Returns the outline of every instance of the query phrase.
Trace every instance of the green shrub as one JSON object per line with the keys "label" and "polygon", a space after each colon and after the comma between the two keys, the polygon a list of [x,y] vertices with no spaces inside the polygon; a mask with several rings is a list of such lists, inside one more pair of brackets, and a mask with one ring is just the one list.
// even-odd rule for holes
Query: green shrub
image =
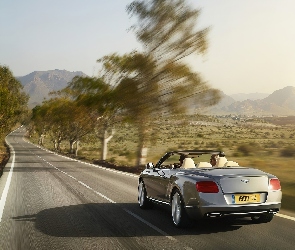
{"label": "green shrub", "polygon": [[111,157],[109,160],[109,162],[114,163],[115,163],[116,160],[115,157]]}
{"label": "green shrub", "polygon": [[243,156],[242,153],[238,152],[234,152],[232,156],[235,157],[242,157]]}
{"label": "green shrub", "polygon": [[265,148],[278,148],[278,147],[277,143],[272,141],[268,141],[265,146]]}
{"label": "green shrub", "polygon": [[285,148],[280,151],[280,155],[283,157],[294,157],[295,155],[295,147],[293,146],[289,146]]}
{"label": "green shrub", "polygon": [[244,155],[244,156],[248,156],[253,152],[255,151],[255,147],[252,146],[248,144],[242,144],[238,146],[237,151]]}

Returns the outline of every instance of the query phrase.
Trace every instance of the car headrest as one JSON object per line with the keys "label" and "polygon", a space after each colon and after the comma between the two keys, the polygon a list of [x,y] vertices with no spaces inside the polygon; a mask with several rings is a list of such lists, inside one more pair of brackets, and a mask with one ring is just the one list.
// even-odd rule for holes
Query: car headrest
{"label": "car headrest", "polygon": [[240,165],[236,162],[232,161],[227,161],[224,165],[224,167],[229,167],[238,166]]}
{"label": "car headrest", "polygon": [[183,161],[183,163],[181,167],[186,169],[189,168],[194,168],[196,167],[194,162],[192,158],[185,158]]}
{"label": "car headrest", "polygon": [[204,168],[202,167],[206,168],[211,167],[213,166],[208,162],[200,162],[197,164],[197,168]]}
{"label": "car headrest", "polygon": [[216,163],[215,167],[224,167],[224,166],[227,161],[226,157],[218,157],[216,161]]}

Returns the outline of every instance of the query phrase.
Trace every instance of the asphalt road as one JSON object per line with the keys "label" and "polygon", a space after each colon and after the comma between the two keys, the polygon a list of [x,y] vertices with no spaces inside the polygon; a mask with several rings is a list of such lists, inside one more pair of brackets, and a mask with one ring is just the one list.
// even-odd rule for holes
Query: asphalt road
{"label": "asphalt road", "polygon": [[13,149],[10,159],[0,180],[0,249],[125,249],[289,249],[294,249],[295,241],[295,221],[277,216],[270,223],[262,224],[252,224],[249,219],[238,220],[233,224],[226,223],[222,220],[206,221],[199,223],[188,229],[180,229],[173,227],[169,210],[157,206],[150,210],[141,210],[137,204],[137,176],[116,171],[112,171],[59,156],[35,146],[23,139],[25,129],[21,128],[8,135],[7,140]]}

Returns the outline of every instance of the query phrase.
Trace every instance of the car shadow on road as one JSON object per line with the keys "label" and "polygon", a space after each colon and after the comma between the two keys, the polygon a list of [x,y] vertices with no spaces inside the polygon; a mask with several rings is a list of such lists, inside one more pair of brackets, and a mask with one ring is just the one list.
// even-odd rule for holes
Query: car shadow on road
{"label": "car shadow on road", "polygon": [[159,209],[141,210],[136,203],[89,203],[87,204],[74,205],[52,208],[43,210],[36,214],[26,215],[22,215],[11,218],[21,223],[22,221],[34,223],[37,230],[47,235],[58,237],[129,237],[152,236],[162,236],[166,234],[171,236],[182,235],[198,235],[232,231],[238,230],[242,226],[250,223],[245,220],[239,220],[234,223],[230,223],[221,219],[199,221],[189,228],[175,228],[172,224],[170,214],[163,209]]}

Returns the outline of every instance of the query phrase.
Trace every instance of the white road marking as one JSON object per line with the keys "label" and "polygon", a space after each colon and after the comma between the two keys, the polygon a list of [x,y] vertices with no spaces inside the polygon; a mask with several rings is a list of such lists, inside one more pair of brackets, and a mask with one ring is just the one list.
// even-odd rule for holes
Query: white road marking
{"label": "white road marking", "polygon": [[[157,227],[145,220],[141,217],[131,211],[127,209],[124,208],[122,209],[130,215],[139,220],[148,226],[162,235],[166,237],[170,240],[177,241],[177,239],[176,239]],[[117,203],[103,194],[95,190],[83,182],[78,180],[74,177],[65,172],[60,170],[59,168],[54,166],[50,163],[43,159],[45,162],[52,166],[56,169],[62,173],[75,180],[80,184],[86,188],[92,191],[101,197],[105,199],[111,203],[115,204]]]}
{"label": "white road marking", "polygon": [[7,179],[3,192],[1,197],[0,204],[0,224],[2,220],[2,217],[6,201],[6,200],[8,193],[12,177],[13,169],[14,168],[15,156],[14,148],[6,141],[6,142],[9,146],[11,150],[12,157],[12,161],[11,166]]}
{"label": "white road marking", "polygon": [[[59,155],[58,153],[51,151],[40,146],[32,143],[33,142],[27,141],[27,140],[23,138],[23,141],[39,148],[45,151],[53,154],[67,159],[73,161],[81,163],[87,165],[102,169],[106,170],[110,172],[118,173],[124,175],[130,176],[136,178],[138,178],[139,175],[134,174],[113,169],[104,167],[102,166],[89,163],[74,159],[63,155]],[[37,157],[41,158],[40,156]]]}
{"label": "white road marking", "polygon": [[[133,217],[142,222],[151,228],[156,231],[170,240],[177,241],[177,239],[171,236],[170,235],[154,225],[150,223],[141,217],[131,211],[127,209],[123,208],[123,210]],[[116,204],[116,202],[111,199],[103,194],[95,190],[83,182],[76,179],[76,178],[61,170],[57,167],[53,165],[44,159],[41,159],[45,162],[51,166],[52,166],[57,170],[62,173],[75,180],[80,184],[86,188],[92,191],[101,197],[105,199],[111,203]],[[120,173],[121,175],[121,171],[118,171],[110,169],[110,171],[113,172]],[[100,167],[100,166],[93,165],[94,164],[88,164],[96,167]],[[101,167],[103,169],[109,170],[109,169]],[[84,162],[79,161],[79,162],[84,163]],[[68,158],[72,160],[74,159]]]}
{"label": "white road marking", "polygon": [[129,214],[135,218],[139,220],[145,224],[161,234],[169,239],[173,241],[177,241],[177,239],[169,235],[165,232],[152,224],[142,218],[136,214],[127,209],[122,209],[125,211]]}
{"label": "white road marking", "polygon": [[278,213],[277,215],[276,213],[276,216],[287,219],[294,221],[295,221],[295,218],[290,216]]}

